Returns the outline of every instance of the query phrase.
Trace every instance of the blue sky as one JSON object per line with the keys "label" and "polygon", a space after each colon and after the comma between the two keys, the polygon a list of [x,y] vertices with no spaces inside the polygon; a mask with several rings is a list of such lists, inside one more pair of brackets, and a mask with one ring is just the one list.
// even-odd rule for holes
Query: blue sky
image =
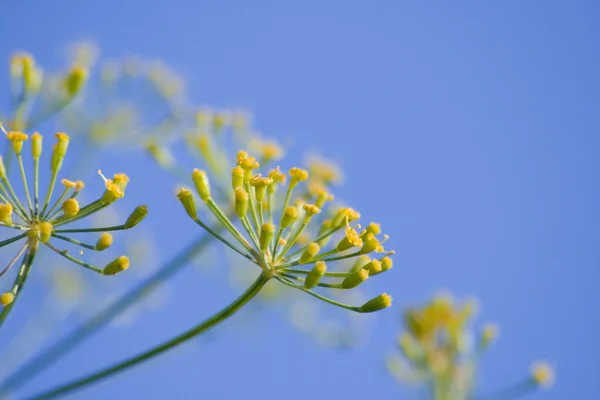
{"label": "blue sky", "polygon": [[[118,57],[132,52],[165,59],[188,80],[191,99],[198,104],[247,107],[255,111],[257,125],[266,135],[295,139],[297,160],[300,150],[316,150],[342,163],[347,184],[337,192],[369,219],[381,222],[397,252],[394,271],[367,288],[375,294],[385,290],[395,295],[395,308],[380,314],[368,344],[358,349],[323,351],[271,313],[260,319],[262,327],[250,336],[228,329],[208,342],[200,342],[73,397],[90,399],[164,396],[230,399],[260,393],[264,399],[287,397],[397,399],[407,394],[384,371],[381,360],[392,347],[399,327],[398,314],[401,306],[424,300],[440,288],[481,299],[481,319],[499,322],[502,338],[485,359],[483,388],[492,389],[525,376],[533,359],[545,359],[557,366],[558,380],[552,391],[536,393],[530,399],[592,398],[596,392],[593,379],[600,358],[598,296],[600,220],[599,205],[600,59],[597,18],[600,6],[594,1],[467,1],[463,2],[353,1],[174,1],[110,0],[85,4],[67,0],[56,3],[37,1],[5,3],[0,33],[0,53],[7,57],[15,49],[26,49],[47,65],[61,65],[63,46],[77,39],[95,39],[106,56]],[[169,307],[141,317],[130,327],[108,330],[27,387],[27,394],[150,345],[193,324],[236,295],[222,276],[204,277],[191,270],[174,279]],[[174,226],[158,234],[164,259],[178,251],[195,231],[171,197],[172,181],[145,162],[116,156],[105,158],[137,179],[138,187],[129,192],[140,199],[148,189],[158,194],[148,202],[157,213],[150,226]]]}

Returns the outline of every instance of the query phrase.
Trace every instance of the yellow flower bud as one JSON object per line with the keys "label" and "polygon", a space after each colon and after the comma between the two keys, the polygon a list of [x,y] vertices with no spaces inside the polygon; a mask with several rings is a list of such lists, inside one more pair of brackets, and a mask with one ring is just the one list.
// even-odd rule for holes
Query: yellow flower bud
{"label": "yellow flower bud", "polygon": [[392,298],[386,293],[384,293],[368,301],[359,308],[359,312],[363,313],[367,313],[374,312],[384,309],[391,306]]}
{"label": "yellow flower bud", "polygon": [[190,190],[183,188],[181,188],[177,196],[184,208],[187,213],[193,220],[197,220],[197,213],[195,201],[194,197]]}
{"label": "yellow flower bud", "polygon": [[75,184],[75,191],[77,192],[81,191],[84,187],[85,185],[83,181],[76,181]]}
{"label": "yellow flower bud", "polygon": [[122,173],[118,173],[114,175],[112,180],[107,178],[102,174],[101,170],[98,170],[98,173],[102,178],[104,180],[106,189],[101,199],[102,202],[109,204],[124,196],[124,192],[127,185],[130,179],[126,175]]}
{"label": "yellow flower bud", "polygon": [[295,167],[294,167],[289,170],[289,174],[291,178],[290,181],[290,187],[295,187],[299,182],[304,181],[308,179],[308,172],[305,170]]}
{"label": "yellow flower bud", "polygon": [[66,94],[68,98],[75,96],[81,89],[84,85],[86,81],[87,77],[87,70],[79,66],[75,66],[67,75],[63,83]]}
{"label": "yellow flower bud", "polygon": [[46,243],[51,237],[53,226],[50,222],[43,222],[39,224],[39,232],[40,240],[42,243]]}
{"label": "yellow flower bud", "polygon": [[236,166],[236,167],[232,169],[232,189],[235,190],[239,187],[243,186],[245,171],[244,173],[244,169],[239,166]]}
{"label": "yellow flower bud", "polygon": [[147,150],[157,163],[161,166],[165,168],[171,167],[174,163],[174,159],[173,155],[169,152],[167,148],[163,146],[161,146],[157,143],[151,140],[146,146]]}
{"label": "yellow flower bud", "polygon": [[237,152],[236,157],[236,162],[239,166],[243,160],[248,157],[248,153],[244,150],[241,150]]}
{"label": "yellow flower bud", "polygon": [[206,172],[198,169],[194,169],[192,174],[192,178],[195,185],[197,191],[201,199],[206,202],[210,197],[210,188],[208,178]]}
{"label": "yellow flower bud", "polygon": [[538,385],[546,388],[551,386],[554,382],[554,372],[552,368],[548,363],[544,362],[537,362],[532,365],[531,371],[531,376],[533,381]]}
{"label": "yellow flower bud", "polygon": [[24,133],[20,132],[8,132],[6,135],[7,139],[12,142],[13,149],[16,154],[20,154],[22,150],[23,144],[23,142],[27,140],[28,136]]}
{"label": "yellow flower bud", "polygon": [[273,184],[273,179],[269,178],[263,178],[260,174],[250,179],[249,184],[255,188],[255,195],[258,203],[262,203],[265,197],[267,187]]}
{"label": "yellow flower bud", "polygon": [[269,175],[268,176],[273,180],[275,184],[281,184],[281,185],[285,184],[287,178],[286,174],[280,171],[279,167],[276,168],[269,171]]}
{"label": "yellow flower bud", "polygon": [[348,222],[351,222],[360,219],[360,214],[350,208],[340,208],[336,213],[336,214],[332,220],[332,228],[339,228]]}
{"label": "yellow flower bud", "polygon": [[260,165],[256,160],[254,157],[245,157],[239,161],[239,165],[245,172],[244,178],[244,182],[249,182],[252,178],[253,174],[252,173],[253,169],[257,169]]}
{"label": "yellow flower bud", "polygon": [[67,134],[63,133],[56,133],[55,136],[58,139],[57,144],[55,148],[55,151],[58,157],[64,157],[66,154],[68,147],[70,139],[70,138]]}
{"label": "yellow flower bud", "polygon": [[324,206],[326,202],[334,200],[334,196],[328,193],[328,192],[324,190],[320,190],[317,195],[317,199],[315,201],[315,205],[320,208]]}
{"label": "yellow flower bud", "polygon": [[80,208],[77,200],[73,198],[72,198],[65,201],[62,206],[62,209],[65,217],[70,218],[75,217],[78,213]]}
{"label": "yellow flower bud", "polygon": [[292,206],[288,206],[285,210],[281,221],[281,228],[284,229],[288,227],[295,222],[298,217],[298,210],[296,207]]}
{"label": "yellow flower bud", "polygon": [[344,251],[353,247],[362,247],[363,243],[357,231],[348,225],[345,231],[345,236],[338,244],[336,248],[339,251]]}
{"label": "yellow flower bud", "polygon": [[347,289],[351,289],[356,287],[369,278],[369,272],[364,269],[360,269],[360,270],[347,277],[343,280],[341,284],[342,288]]}
{"label": "yellow flower bud", "polygon": [[235,207],[237,215],[241,220],[245,216],[248,210],[249,202],[249,196],[247,192],[240,185],[235,191]]}
{"label": "yellow flower bud", "polygon": [[364,241],[362,242],[364,243],[360,251],[362,255],[363,254],[367,254],[375,251],[376,252],[382,252],[384,251],[382,246],[379,240],[371,233],[367,233],[367,234]]}
{"label": "yellow flower bud", "polygon": [[104,275],[114,275],[120,272],[124,271],[128,269],[130,264],[129,258],[125,256],[121,256],[111,262],[104,267],[103,272]]}
{"label": "yellow flower bud", "polygon": [[320,214],[321,210],[320,208],[312,204],[304,204],[303,207],[304,212],[305,210],[305,216],[304,221],[305,225],[314,215]]}
{"label": "yellow flower bud", "polygon": [[262,158],[262,162],[266,164],[273,160],[281,158],[283,154],[283,150],[277,143],[273,142],[264,142],[261,147],[260,150]]}
{"label": "yellow flower bud", "polygon": [[270,243],[273,238],[275,230],[275,225],[269,222],[262,225],[259,241],[260,241],[260,248],[262,252],[266,252]]}
{"label": "yellow flower bud", "polygon": [[75,188],[76,186],[76,182],[68,180],[69,179],[62,179],[61,182],[66,188]]}
{"label": "yellow flower bud", "polygon": [[321,278],[326,274],[327,268],[325,262],[321,261],[317,261],[313,268],[308,274],[305,280],[304,285],[304,289],[310,289],[318,285]]}
{"label": "yellow flower bud", "polygon": [[129,216],[124,225],[125,229],[129,229],[134,227],[140,223],[144,219],[148,213],[148,209],[147,205],[140,205],[135,208]]}
{"label": "yellow flower bud", "polygon": [[37,92],[41,85],[42,74],[40,70],[36,67],[35,62],[32,56],[28,54],[21,55],[22,70],[21,68],[23,78],[24,90],[29,93]]}
{"label": "yellow flower bud", "polygon": [[96,251],[102,251],[106,249],[112,245],[113,241],[113,237],[110,233],[106,232],[100,236],[95,246]]}
{"label": "yellow flower bud", "polygon": [[320,251],[320,247],[318,243],[313,242],[307,245],[305,250],[301,256],[300,261],[302,263],[306,263],[315,258],[315,257],[319,252]]}
{"label": "yellow flower bud", "polygon": [[388,257],[383,257],[385,258],[381,259],[381,266],[382,272],[384,272],[392,268],[393,265],[392,260],[392,259]]}
{"label": "yellow flower bud", "polygon": [[367,227],[365,230],[366,233],[370,233],[374,235],[377,235],[381,233],[381,229],[380,224],[379,224],[372,222],[367,226]]}
{"label": "yellow flower bud", "polygon": [[382,272],[382,266],[380,261],[376,259],[373,259],[362,268],[365,269],[369,271],[369,275],[372,276],[378,274]]}
{"label": "yellow flower bud", "polygon": [[31,139],[32,151],[32,157],[35,159],[39,159],[41,155],[42,151],[42,135],[41,135],[37,132],[36,132],[32,135]]}
{"label": "yellow flower bud", "polygon": [[5,204],[0,204],[0,222],[4,223],[9,225],[12,224],[12,220],[13,208],[12,204],[8,203],[3,203]]}
{"label": "yellow flower bud", "polygon": [[483,328],[481,334],[480,342],[482,347],[486,347],[491,341],[495,340],[498,336],[499,329],[497,325],[492,323],[487,323]]}
{"label": "yellow flower bud", "polygon": [[0,306],[4,307],[11,304],[14,300],[15,296],[14,295],[12,292],[6,292],[0,295]]}

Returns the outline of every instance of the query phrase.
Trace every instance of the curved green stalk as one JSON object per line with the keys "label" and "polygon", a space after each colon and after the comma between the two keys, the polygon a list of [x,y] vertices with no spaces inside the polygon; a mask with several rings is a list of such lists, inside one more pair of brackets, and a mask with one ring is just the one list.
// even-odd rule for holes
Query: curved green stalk
{"label": "curved green stalk", "polygon": [[107,307],[98,313],[70,334],[13,372],[0,386],[0,396],[19,387],[61,358],[114,319],[138,301],[156,289],[162,283],[179,271],[191,259],[205,248],[214,238],[208,234],[203,234],[162,268],[128,292],[113,302]]}
{"label": "curved green stalk", "polygon": [[246,291],[233,302],[223,309],[198,325],[183,333],[145,352],[97,372],[45,392],[30,398],[31,400],[40,399],[51,399],[68,393],[101,380],[118,373],[144,362],[188,341],[224,321],[235,313],[257,295],[264,285],[268,282],[271,277],[263,272]]}
{"label": "curved green stalk", "polygon": [[15,280],[13,287],[11,291],[14,296],[14,300],[8,305],[3,308],[0,314],[0,328],[2,326],[16,302],[25,284],[32,264],[37,251],[38,243],[36,242],[32,243],[30,242],[27,247],[19,272]]}

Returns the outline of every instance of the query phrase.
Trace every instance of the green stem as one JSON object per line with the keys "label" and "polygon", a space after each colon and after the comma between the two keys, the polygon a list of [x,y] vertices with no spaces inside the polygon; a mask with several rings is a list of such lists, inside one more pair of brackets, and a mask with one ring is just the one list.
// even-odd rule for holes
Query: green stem
{"label": "green stem", "polygon": [[234,314],[258,294],[261,289],[269,280],[270,276],[261,273],[251,286],[240,296],[233,302],[214,315],[187,331],[149,350],[104,369],[45,392],[30,398],[31,400],[38,399],[48,399],[55,398],[96,382],[140,364],[184,343],[208,330],[222,322]]}
{"label": "green stem", "polygon": [[17,388],[31,379],[74,349],[83,342],[139,301],[154,291],[165,281],[172,277],[186,265],[188,261],[205,249],[212,242],[213,236],[208,234],[203,234],[151,276],[96,314],[73,332],[62,339],[12,373],[0,386],[0,397]]}
{"label": "green stem", "polygon": [[30,270],[33,261],[37,251],[38,244],[37,243],[30,243],[28,247],[24,256],[22,264],[13,286],[12,292],[14,296],[13,302],[3,308],[0,314],[0,326],[1,328],[10,312],[14,306],[18,298],[20,293],[24,286]]}
{"label": "green stem", "polygon": [[360,307],[348,305],[347,304],[341,303],[326,297],[318,294],[310,290],[305,289],[303,285],[297,285],[293,283],[286,278],[285,277],[275,276],[277,280],[288,286],[305,292],[315,297],[328,303],[351,311],[360,312]]}

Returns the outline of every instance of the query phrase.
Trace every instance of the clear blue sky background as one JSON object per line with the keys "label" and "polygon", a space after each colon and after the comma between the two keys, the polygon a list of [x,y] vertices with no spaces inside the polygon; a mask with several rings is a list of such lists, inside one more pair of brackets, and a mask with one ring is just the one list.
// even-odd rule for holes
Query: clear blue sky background
{"label": "clear blue sky background", "polygon": [[[316,149],[343,163],[348,183],[339,192],[368,218],[382,222],[397,252],[395,270],[367,287],[374,294],[386,290],[396,297],[395,309],[380,314],[370,341],[360,349],[324,351],[272,314],[260,319],[264,327],[251,337],[228,329],[209,342],[193,345],[77,395],[72,398],[179,398],[234,399],[260,396],[264,399],[346,398],[357,399],[398,399],[407,394],[384,372],[381,359],[394,344],[400,307],[426,298],[442,287],[461,295],[476,295],[482,302],[481,318],[496,321],[502,326],[502,338],[486,357],[483,387],[490,390],[523,377],[534,359],[543,358],[555,364],[559,376],[554,390],[532,395],[532,399],[596,398],[597,367],[600,362],[598,297],[600,221],[599,204],[600,89],[599,4],[593,1],[503,1],[427,2],[389,1],[146,1],[37,1],[5,1],[0,29],[0,54],[6,58],[15,48],[31,51],[41,62],[58,66],[63,45],[80,38],[95,38],[108,57],[135,53],[166,59],[189,80],[192,100],[202,104],[249,107],[257,113],[257,125],[268,135],[295,138],[298,148]],[[174,280],[170,307],[144,315],[127,329],[111,329],[34,381],[26,390],[28,394],[143,348],[185,328],[233,298],[235,291],[216,278],[205,278],[189,270]],[[153,225],[172,221],[167,233],[160,234],[164,258],[180,249],[195,231],[171,197],[172,182],[144,164],[115,157],[115,169],[128,171],[138,184],[127,195],[139,198],[154,185],[158,193],[147,201],[155,212]]]}

